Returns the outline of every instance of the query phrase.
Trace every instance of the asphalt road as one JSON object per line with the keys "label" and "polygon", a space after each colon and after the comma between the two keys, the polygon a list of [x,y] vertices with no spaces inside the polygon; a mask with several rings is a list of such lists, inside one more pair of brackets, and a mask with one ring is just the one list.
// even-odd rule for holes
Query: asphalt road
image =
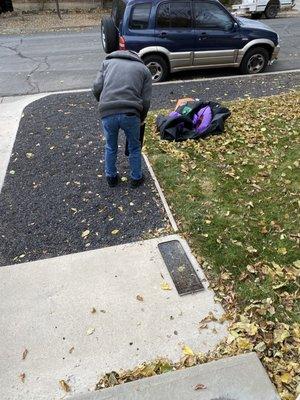
{"label": "asphalt road", "polygon": [[[87,31],[46,33],[12,36],[0,35],[0,96],[5,96],[74,89],[89,88],[94,80],[98,68],[105,55],[101,47],[98,29],[85,30]],[[277,31],[281,39],[281,49],[280,58],[276,64],[268,68],[268,71],[276,71],[300,69],[300,17],[292,17],[290,18],[280,18],[266,22]],[[196,77],[226,76],[237,74],[237,70],[213,70],[173,75],[173,79],[190,79]]]}

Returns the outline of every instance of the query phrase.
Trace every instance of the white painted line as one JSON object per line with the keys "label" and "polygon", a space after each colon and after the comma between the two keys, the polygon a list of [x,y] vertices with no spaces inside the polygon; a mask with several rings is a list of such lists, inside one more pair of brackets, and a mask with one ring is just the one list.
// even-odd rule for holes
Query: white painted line
{"label": "white painted line", "polygon": [[295,69],[293,70],[276,71],[257,74],[240,75],[224,76],[208,78],[198,78],[186,80],[176,80],[158,83],[157,83],[152,86],[166,85],[177,84],[181,83],[182,84],[194,82],[203,82],[221,80],[245,79],[252,79],[256,77],[266,76],[271,75],[277,75],[289,73],[295,73],[300,72],[300,69]]}
{"label": "white painted line", "polygon": [[178,227],[172,213],[164,195],[164,194],[156,177],[152,167],[146,155],[143,152],[143,156],[146,164],[151,176],[154,181],[157,190],[159,194],[164,207],[169,219],[174,232],[178,232]]}

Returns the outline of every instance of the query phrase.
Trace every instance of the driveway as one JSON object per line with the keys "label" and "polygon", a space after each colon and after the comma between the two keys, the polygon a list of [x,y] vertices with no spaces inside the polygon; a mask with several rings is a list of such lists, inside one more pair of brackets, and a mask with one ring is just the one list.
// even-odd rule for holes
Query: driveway
{"label": "driveway", "polygon": [[[0,96],[7,96],[19,94],[29,94],[73,89],[90,88],[99,65],[105,56],[100,44],[100,31],[95,28],[81,32],[62,32],[12,36],[0,36]],[[267,23],[277,31],[281,39],[281,51],[279,61],[267,71],[278,71],[300,69],[299,51],[300,47],[300,17],[292,18],[283,18],[267,21]],[[173,79],[187,79],[203,77],[234,75],[238,71],[230,69],[231,70],[213,70],[173,75]]]}

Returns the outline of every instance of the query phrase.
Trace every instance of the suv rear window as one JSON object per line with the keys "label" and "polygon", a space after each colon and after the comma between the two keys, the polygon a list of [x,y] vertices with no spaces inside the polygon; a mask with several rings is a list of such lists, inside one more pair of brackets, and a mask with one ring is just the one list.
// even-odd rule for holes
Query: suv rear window
{"label": "suv rear window", "polygon": [[112,9],[112,16],[114,21],[117,28],[119,28],[120,24],[123,19],[124,13],[125,13],[126,5],[124,1],[122,0],[113,0]]}
{"label": "suv rear window", "polygon": [[164,3],[160,5],[157,14],[157,21],[156,26],[159,28],[188,28],[192,27],[192,15],[191,6],[190,2],[174,2],[170,3]]}
{"label": "suv rear window", "polygon": [[129,28],[135,30],[143,29],[147,29],[148,28],[150,12],[151,10],[151,3],[144,3],[146,4],[141,4],[137,5],[133,8],[133,12],[132,12],[130,21]]}

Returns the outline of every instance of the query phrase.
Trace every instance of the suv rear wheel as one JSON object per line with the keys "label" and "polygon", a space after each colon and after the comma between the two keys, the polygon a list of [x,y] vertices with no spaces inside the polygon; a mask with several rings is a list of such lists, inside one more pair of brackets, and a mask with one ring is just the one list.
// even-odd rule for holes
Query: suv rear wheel
{"label": "suv rear wheel", "polygon": [[265,48],[257,47],[256,48],[250,49],[245,55],[241,63],[240,69],[243,74],[256,74],[264,71],[268,63],[269,59],[269,54],[268,52]]}
{"label": "suv rear wheel", "polygon": [[109,54],[110,53],[119,49],[119,37],[117,29],[115,26],[113,19],[110,17],[104,17],[101,21],[101,35],[102,45],[105,52]]}
{"label": "suv rear wheel", "polygon": [[153,82],[161,82],[166,80],[169,74],[169,68],[167,63],[163,57],[158,55],[150,55],[144,57],[143,60],[146,66],[147,66],[151,73]]}

